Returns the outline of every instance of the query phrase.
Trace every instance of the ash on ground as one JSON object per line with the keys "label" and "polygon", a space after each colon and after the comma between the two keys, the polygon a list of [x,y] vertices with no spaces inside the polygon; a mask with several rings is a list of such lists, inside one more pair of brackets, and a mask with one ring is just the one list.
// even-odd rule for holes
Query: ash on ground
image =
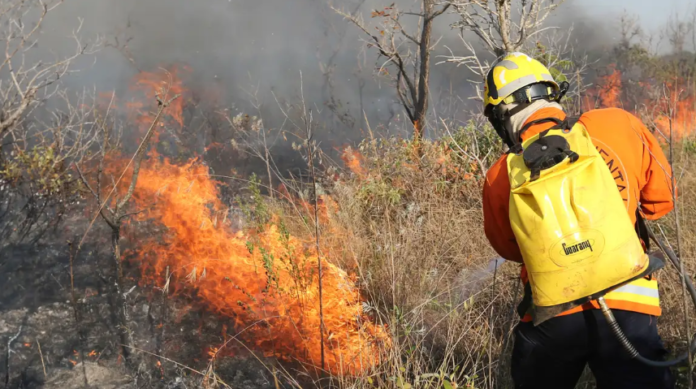
{"label": "ash on ground", "polygon": [[[66,237],[81,230],[73,224],[74,231],[69,228],[43,240],[60,243],[21,245],[3,249],[0,253],[0,381],[6,388],[124,388],[200,388],[205,381],[212,382],[213,374],[229,386],[242,389],[277,388],[272,368],[277,361],[254,357],[238,346],[227,346],[224,354],[210,364],[210,349],[224,344],[226,327],[225,321],[195,307],[195,299],[175,298],[164,299],[156,285],[137,285],[138,269],[128,268],[126,295],[128,323],[135,347],[133,363],[127,364],[122,360],[113,302],[114,265],[110,250],[109,231],[95,224],[89,243],[83,246],[74,261],[75,310],[72,302],[69,265],[70,255]],[[279,381],[279,387],[291,387]]]}

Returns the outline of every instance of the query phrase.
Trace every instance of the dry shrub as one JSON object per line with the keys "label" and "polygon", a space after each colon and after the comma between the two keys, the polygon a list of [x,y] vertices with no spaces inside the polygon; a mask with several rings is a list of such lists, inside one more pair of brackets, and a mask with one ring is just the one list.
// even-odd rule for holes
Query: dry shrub
{"label": "dry shrub", "polygon": [[[693,137],[684,139],[673,145],[673,168],[678,187],[677,212],[673,212],[656,222],[651,222],[650,226],[657,235],[662,237],[667,244],[671,246],[683,262],[686,273],[694,280],[694,275],[696,271],[696,176],[693,170],[696,157],[696,142]],[[696,330],[696,316],[693,305],[688,294],[683,294],[682,281],[672,263],[667,263],[665,269],[659,272],[661,306],[664,311],[658,322],[659,331],[668,348],[673,356],[680,354],[686,350],[687,333],[685,323],[685,314],[684,307],[688,308],[690,337]],[[681,381],[686,381],[686,371],[683,367],[675,370]],[[680,226],[679,237],[677,233],[676,221],[678,215]],[[664,144],[665,153],[669,156],[669,146]],[[654,243],[650,249],[658,250]]]}
{"label": "dry shrub", "polygon": [[[355,275],[366,299],[365,308],[379,322],[388,327],[394,340],[393,347],[385,351],[385,362],[367,377],[337,378],[339,387],[443,387],[446,383],[479,388],[490,387],[497,372],[498,355],[513,321],[512,303],[518,282],[518,265],[508,263],[498,269],[494,282],[492,261],[498,257],[484,236],[481,205],[481,186],[483,177],[478,165],[461,156],[449,141],[423,141],[416,151],[410,142],[395,138],[367,140],[360,145],[359,152],[351,152],[349,164],[353,170],[340,173],[337,180],[326,180],[323,186],[330,195],[320,197],[321,245],[325,255]],[[313,231],[311,200],[285,204],[281,219],[293,235],[305,236]],[[448,139],[453,142],[460,137]]]}
{"label": "dry shrub", "polygon": [[[384,363],[365,377],[336,377],[336,386],[356,388],[394,387],[433,388],[455,383],[461,387],[489,388],[510,387],[509,362],[512,345],[511,329],[518,319],[515,309],[522,293],[518,278],[519,265],[507,262],[495,272],[492,261],[497,257],[484,235],[481,205],[481,188],[483,177],[477,164],[462,156],[451,142],[471,140],[456,133],[453,138],[437,141],[424,141],[416,152],[409,142],[395,138],[365,140],[357,151],[350,150],[343,156],[349,169],[323,185],[328,195],[320,196],[322,250],[329,259],[355,274],[366,299],[365,307],[377,321],[388,327],[394,340],[393,347],[385,351]],[[696,272],[696,177],[691,171],[692,160],[696,155],[696,142],[686,140],[675,146],[675,166],[680,188],[679,213],[681,225],[681,255],[690,274]],[[681,283],[675,270],[669,265],[660,275],[664,315],[659,322],[660,332],[671,350],[684,350],[686,338]],[[311,236],[312,204],[306,196],[305,201],[291,210],[285,203],[282,220],[294,234]],[[675,212],[651,226],[665,232],[670,243],[676,246]],[[592,388],[595,384],[587,371],[578,388]],[[691,332],[696,328],[695,314],[691,312]]]}

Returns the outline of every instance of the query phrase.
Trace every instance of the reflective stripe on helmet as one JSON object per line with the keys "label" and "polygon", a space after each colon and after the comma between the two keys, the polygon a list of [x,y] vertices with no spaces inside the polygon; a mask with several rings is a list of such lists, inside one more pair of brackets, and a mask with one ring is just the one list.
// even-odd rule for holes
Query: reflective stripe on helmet
{"label": "reflective stripe on helmet", "polygon": [[507,60],[503,60],[498,63],[494,66],[500,66],[504,67],[509,70],[514,70],[519,69],[519,66],[515,63],[513,61]]}
{"label": "reflective stripe on helmet", "polygon": [[538,81],[536,75],[528,75],[517,79],[513,81],[498,89],[498,95],[502,96],[506,96],[527,85],[534,83]]}
{"label": "reflective stripe on helmet", "polygon": [[542,73],[541,76],[542,79],[546,81],[554,81],[553,76],[552,78],[551,74]]}

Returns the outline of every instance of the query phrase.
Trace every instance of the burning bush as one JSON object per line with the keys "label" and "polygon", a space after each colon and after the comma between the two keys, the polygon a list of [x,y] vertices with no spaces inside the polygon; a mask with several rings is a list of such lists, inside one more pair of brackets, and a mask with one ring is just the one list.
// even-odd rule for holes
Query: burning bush
{"label": "burning bush", "polygon": [[363,311],[360,295],[352,277],[316,252],[310,243],[290,234],[278,218],[261,230],[231,231],[228,222],[229,207],[224,206],[220,200],[216,183],[208,176],[208,167],[194,161],[181,165],[173,165],[166,159],[152,161],[141,173],[137,197],[139,206],[150,209],[142,218],[166,227],[162,236],[147,237],[139,242],[136,258],[143,270],[142,283],[156,285],[164,278],[168,267],[173,277],[170,285],[174,294],[191,296],[222,317],[236,329],[234,336],[265,355],[288,361],[299,360],[314,369],[321,365],[320,326],[317,261],[323,261],[323,291],[324,309],[323,322],[326,329],[326,368],[336,374],[355,374],[371,369],[380,361],[381,350],[388,349],[389,337],[384,327],[373,324]]}

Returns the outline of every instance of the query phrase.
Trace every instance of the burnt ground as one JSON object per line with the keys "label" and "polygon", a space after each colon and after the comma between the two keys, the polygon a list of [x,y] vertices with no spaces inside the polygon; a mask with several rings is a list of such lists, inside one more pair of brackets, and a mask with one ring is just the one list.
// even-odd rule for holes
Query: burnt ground
{"label": "burnt ground", "polygon": [[[137,285],[138,268],[126,267],[127,284],[125,288],[130,328],[136,348],[147,352],[136,351],[133,365],[122,362],[113,306],[113,281],[115,273],[110,254],[109,230],[97,220],[85,244],[74,261],[74,280],[80,326],[78,331],[71,301],[68,240],[77,240],[86,229],[86,221],[66,222],[64,228],[45,237],[42,244],[13,246],[0,252],[0,388],[83,388],[85,376],[91,388],[203,388],[203,377],[183,366],[205,373],[209,365],[209,347],[219,347],[224,341],[224,330],[230,336],[234,335],[233,329],[225,329],[226,320],[197,308],[194,300],[179,297],[164,299],[161,292],[150,285]],[[268,366],[273,366],[274,362],[250,356],[247,351],[228,346],[228,356],[216,359],[214,372],[232,388],[277,388]],[[84,369],[81,361],[80,350],[84,356]],[[280,382],[280,387],[290,387]]]}

